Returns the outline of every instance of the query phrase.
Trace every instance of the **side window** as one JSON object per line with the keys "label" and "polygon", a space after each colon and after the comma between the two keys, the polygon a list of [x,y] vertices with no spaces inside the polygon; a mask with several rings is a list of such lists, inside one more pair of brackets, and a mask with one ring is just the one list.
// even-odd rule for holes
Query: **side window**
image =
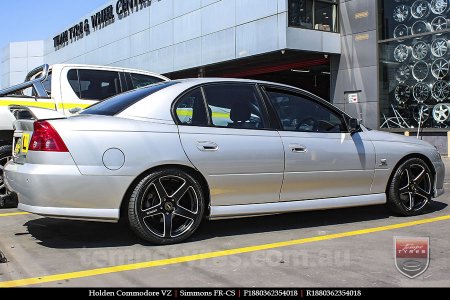
{"label": "side window", "polygon": [[131,73],[130,73],[132,84],[132,88],[135,89],[143,87],[163,81],[162,79],[152,76],[143,74]]}
{"label": "side window", "polygon": [[243,84],[223,84],[219,85],[212,85],[204,87],[211,122],[212,126],[245,129],[257,129],[266,128],[262,117],[263,115],[257,91],[253,85]]}
{"label": "side window", "polygon": [[89,100],[103,100],[120,93],[121,89],[119,73],[114,71],[92,70],[78,69],[80,70],[70,70],[68,73],[68,80],[74,92],[78,95],[80,99]]}
{"label": "side window", "polygon": [[208,124],[206,111],[205,109],[203,95],[199,87],[183,96],[177,103],[175,108],[176,114],[179,120],[181,125],[202,126],[207,126]]}
{"label": "side window", "polygon": [[346,126],[342,117],[323,105],[305,96],[300,94],[277,90],[267,89],[266,91],[281,121],[284,130],[289,131],[312,132],[346,132]]}

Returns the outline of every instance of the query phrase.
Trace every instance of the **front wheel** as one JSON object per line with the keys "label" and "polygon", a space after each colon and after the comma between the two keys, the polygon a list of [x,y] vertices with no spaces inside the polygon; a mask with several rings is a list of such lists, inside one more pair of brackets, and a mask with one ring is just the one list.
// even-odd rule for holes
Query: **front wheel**
{"label": "front wheel", "polygon": [[411,216],[418,215],[424,212],[432,197],[433,187],[433,175],[429,167],[423,160],[416,158],[411,158],[400,165],[396,171],[390,183],[388,191],[388,207],[394,212],[404,216]]}
{"label": "front wheel", "polygon": [[185,172],[177,169],[165,169],[151,174],[140,181],[135,187],[130,197],[128,205],[128,218],[130,227],[137,235],[146,240],[156,244],[174,244],[185,240],[191,236],[196,230],[202,221],[204,212],[204,197],[200,184],[192,176]]}

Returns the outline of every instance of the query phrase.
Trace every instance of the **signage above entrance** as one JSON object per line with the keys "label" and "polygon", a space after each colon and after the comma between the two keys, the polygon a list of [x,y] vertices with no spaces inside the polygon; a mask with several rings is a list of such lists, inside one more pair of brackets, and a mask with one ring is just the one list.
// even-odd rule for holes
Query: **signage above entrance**
{"label": "signage above entrance", "polygon": [[158,2],[163,0],[118,0],[115,5],[110,5],[99,11],[83,21],[64,31],[53,38],[55,51],[56,51],[70,44],[79,40],[88,35],[93,31],[100,30],[113,23],[118,19],[120,20],[124,18],[132,15],[132,13],[142,10],[151,6],[153,2]]}

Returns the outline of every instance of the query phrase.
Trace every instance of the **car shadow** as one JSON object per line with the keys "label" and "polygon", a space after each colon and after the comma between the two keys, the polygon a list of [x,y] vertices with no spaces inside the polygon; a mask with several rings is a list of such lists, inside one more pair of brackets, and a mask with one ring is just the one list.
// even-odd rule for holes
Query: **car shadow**
{"label": "car shadow", "polygon": [[[188,242],[195,242],[220,237],[235,236],[271,232],[311,228],[334,225],[364,222],[390,218],[394,216],[383,206],[364,207],[308,212],[301,212],[258,217],[227,220],[207,221],[203,222],[199,229]],[[153,246],[138,238],[123,224],[104,223],[46,218],[40,218],[28,222],[24,224],[28,232],[15,234],[18,236],[30,234],[41,246],[52,248],[61,249],[120,247],[138,245]],[[445,209],[448,204],[433,200],[427,212],[423,216]],[[403,222],[409,218],[398,218]]]}

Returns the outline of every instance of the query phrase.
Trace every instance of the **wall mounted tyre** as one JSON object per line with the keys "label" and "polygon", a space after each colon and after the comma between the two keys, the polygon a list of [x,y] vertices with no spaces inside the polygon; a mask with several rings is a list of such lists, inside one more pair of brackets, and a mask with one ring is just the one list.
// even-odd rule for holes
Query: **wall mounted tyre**
{"label": "wall mounted tyre", "polygon": [[416,158],[411,158],[402,163],[395,172],[388,187],[387,193],[388,199],[387,203],[389,209],[398,214],[404,216],[412,216],[421,214],[424,212],[432,197],[433,191],[433,176],[431,171],[427,164],[423,160]]}
{"label": "wall mounted tyre", "polygon": [[4,175],[4,166],[12,157],[12,146],[10,145],[6,145],[4,146],[0,146],[0,208],[6,208],[17,207],[16,198],[12,196],[10,192],[6,189],[6,185],[3,177]]}
{"label": "wall mounted tyre", "polygon": [[190,237],[196,230],[200,224],[204,216],[205,204],[204,195],[201,187],[197,180],[187,173],[181,170],[171,168],[154,172],[143,179],[134,187],[128,202],[128,219],[130,227],[137,235],[143,239],[153,243],[162,245],[179,243]]}

